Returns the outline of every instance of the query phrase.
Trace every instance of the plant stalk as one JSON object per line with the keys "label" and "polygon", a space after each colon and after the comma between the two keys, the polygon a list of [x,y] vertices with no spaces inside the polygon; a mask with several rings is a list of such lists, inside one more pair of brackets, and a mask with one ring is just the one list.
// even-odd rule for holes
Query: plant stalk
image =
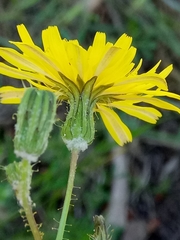
{"label": "plant stalk", "polygon": [[34,214],[33,214],[31,206],[28,204],[23,203],[25,204],[24,209],[25,214],[28,222],[28,224],[31,230],[32,234],[34,238],[34,240],[42,240],[43,235],[44,234],[40,232],[38,228],[38,226],[34,218]]}
{"label": "plant stalk", "polygon": [[65,227],[69,210],[71,199],[73,189],[74,185],[74,182],[76,170],[77,162],[79,154],[80,153],[76,150],[72,150],[71,154],[71,159],[69,175],[67,188],[64,203],[62,213],[60,221],[57,235],[56,240],[62,240],[63,238]]}
{"label": "plant stalk", "polygon": [[[27,188],[27,180],[28,182],[27,175],[27,174],[24,170],[23,177],[24,181],[23,181],[22,192],[22,203],[23,209],[25,213],[28,223],[29,226],[31,230],[32,234],[34,238],[34,240],[42,240],[43,235],[44,234],[40,232],[37,224],[35,220],[33,211],[32,210],[32,205],[29,194]],[[24,161],[28,163],[28,164],[30,163],[26,160],[25,159],[21,160]]]}

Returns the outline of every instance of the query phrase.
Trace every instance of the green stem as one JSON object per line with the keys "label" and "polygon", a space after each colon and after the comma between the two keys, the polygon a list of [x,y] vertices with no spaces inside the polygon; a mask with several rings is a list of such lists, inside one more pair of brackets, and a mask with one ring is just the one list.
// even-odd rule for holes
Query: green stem
{"label": "green stem", "polygon": [[72,150],[71,161],[69,175],[68,182],[65,199],[64,202],[62,213],[60,221],[57,235],[56,240],[62,240],[63,238],[66,222],[70,205],[71,200],[72,192],[74,186],[74,182],[76,169],[78,157],[79,152],[75,150]]}
{"label": "green stem", "polygon": [[33,236],[34,238],[34,240],[42,240],[42,235],[39,230],[35,220],[34,218],[34,214],[33,214],[31,206],[27,203],[27,200],[24,207],[24,210],[27,220]]}
{"label": "green stem", "polygon": [[[29,179],[27,177],[28,174],[25,170],[22,174],[22,175],[24,181],[22,181],[22,203],[23,209],[25,213],[27,220],[33,236],[34,238],[34,240],[42,240],[42,237],[43,235],[39,230],[37,223],[36,223],[32,209],[32,205],[29,194],[27,187],[28,183],[27,183]],[[26,160],[24,159],[21,161],[23,162],[27,165],[31,164]]]}

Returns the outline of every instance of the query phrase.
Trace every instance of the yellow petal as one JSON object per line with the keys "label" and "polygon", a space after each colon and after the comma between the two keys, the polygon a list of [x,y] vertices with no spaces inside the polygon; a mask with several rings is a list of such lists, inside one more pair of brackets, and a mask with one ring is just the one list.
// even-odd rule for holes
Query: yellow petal
{"label": "yellow petal", "polygon": [[122,99],[128,103],[128,102],[132,104],[141,103],[141,102],[151,104],[155,106],[156,107],[168,110],[175,111],[179,113],[180,113],[180,108],[179,108],[172,104],[160,99],[146,96],[132,96],[134,97],[128,96],[126,96]]}
{"label": "yellow petal", "polygon": [[13,49],[7,48],[0,48],[0,56],[5,59],[5,60],[18,68],[28,71],[42,73],[40,74],[47,75],[48,75],[46,71],[42,68],[28,59],[28,57],[26,57]]}
{"label": "yellow petal", "polygon": [[20,70],[12,67],[10,67],[7,65],[3,63],[0,63],[0,73],[7,76],[14,78],[23,80],[27,80],[28,82],[28,79],[37,80],[42,83],[46,84],[50,86],[54,86],[54,83],[46,78],[42,75],[35,73],[34,73],[23,71]]}
{"label": "yellow petal", "polygon": [[[132,47],[128,50],[124,51],[121,49],[115,48],[113,47],[105,54],[110,53],[108,57],[108,59],[106,59],[106,55],[102,59],[99,64],[98,68],[95,73],[95,75],[99,75],[98,80],[96,84],[97,87],[101,85],[102,84],[108,84],[112,83],[115,84],[120,82],[121,81],[120,79],[126,78],[126,77],[134,67],[134,63],[132,61],[134,58],[136,52],[136,48]],[[115,49],[112,53],[113,48]],[[106,62],[103,61],[105,60]]]}
{"label": "yellow petal", "polygon": [[[0,56],[5,60],[11,64],[15,66],[19,65],[17,66],[23,70],[32,71],[33,68],[33,71],[41,71],[41,69],[37,66],[32,63],[28,60],[21,54],[15,50],[11,48],[0,48]],[[44,71],[43,72],[44,74]]]}
{"label": "yellow petal", "polygon": [[123,49],[128,49],[130,46],[132,42],[132,37],[128,36],[127,34],[123,34],[116,42],[114,45],[115,46],[119,47]]}
{"label": "yellow petal", "polygon": [[[90,71],[90,73],[93,74],[93,75],[87,74],[89,75],[85,77],[87,81],[87,77],[92,78],[93,77],[94,74],[95,75],[100,71],[102,70],[102,66],[100,66],[99,65],[102,60],[111,47],[113,47],[113,44],[108,42],[107,44],[106,41],[106,35],[103,33],[101,33],[97,32],[94,38],[93,45],[88,48],[87,52],[87,56],[86,71]],[[99,66],[99,68],[96,74],[96,70],[98,67]],[[111,50],[110,51],[111,53]]]}
{"label": "yellow petal", "polygon": [[42,32],[42,39],[45,52],[51,57],[64,75],[70,79],[74,80],[74,76],[71,70],[71,65],[68,63],[71,61],[69,61],[66,49],[69,45],[68,41],[62,39],[57,27],[55,26],[51,26],[44,30]]}
{"label": "yellow petal", "polygon": [[149,90],[145,91],[142,91],[142,93],[149,95],[147,96],[151,96],[162,97],[160,96],[165,97],[163,96],[168,97],[175,99],[180,100],[180,95],[170,92],[163,91],[159,90]]}
{"label": "yellow petal", "polygon": [[156,65],[147,72],[148,74],[152,74],[155,73],[161,62],[161,59]]}
{"label": "yellow petal", "polygon": [[123,146],[125,143],[133,141],[132,140],[132,136],[130,131],[128,127],[124,124],[116,113],[112,110],[103,106],[103,105],[98,104],[98,110],[97,110],[100,114],[105,125],[107,129],[115,141],[121,146]]}
{"label": "yellow petal", "polygon": [[157,107],[168,110],[175,111],[179,113],[180,113],[180,108],[179,108],[175,106],[174,105],[162,100],[155,98],[147,98],[145,97],[140,101],[151,104]]}
{"label": "yellow petal", "polygon": [[95,76],[98,76],[108,65],[111,61],[113,57],[119,50],[118,48],[112,47],[105,53],[105,54],[101,60],[98,66],[97,67],[96,71],[95,72]]}
{"label": "yellow petal", "polygon": [[26,28],[23,24],[19,25],[18,24],[17,28],[19,35],[23,43],[29,44],[30,45],[34,45],[34,43]]}
{"label": "yellow petal", "polygon": [[[73,44],[73,43],[71,40],[69,44],[68,43],[67,54],[69,59],[69,63],[71,66],[72,71],[74,71],[74,74],[76,77],[79,73],[79,75],[84,82],[84,63],[87,61],[83,58],[86,58],[86,51],[81,47],[76,44]],[[74,80],[75,83],[77,79],[77,77]]]}
{"label": "yellow petal", "polygon": [[0,101],[0,103],[5,104],[20,104],[22,96],[21,97],[21,98],[17,96],[18,97],[13,98],[13,97],[6,99],[7,98],[2,98]]}
{"label": "yellow petal", "polygon": [[129,75],[132,76],[133,76],[137,75],[140,68],[141,68],[143,60],[141,58],[137,66],[131,71]]}
{"label": "yellow petal", "polygon": [[93,45],[92,45],[94,49],[98,50],[105,46],[106,42],[106,34],[101,32],[97,32],[95,35],[93,43]]}
{"label": "yellow petal", "polygon": [[139,84],[137,85],[141,86],[141,84],[146,84],[150,83],[164,90],[168,90],[166,81],[162,77],[157,74],[153,74],[151,75],[144,73],[145,74],[141,74],[133,77],[127,77],[121,80],[120,80],[119,84],[117,84],[118,86],[127,85],[128,88],[128,85],[131,86],[131,84]]}
{"label": "yellow petal", "polygon": [[58,79],[59,78],[58,71],[60,71],[60,70],[45,54],[39,47],[35,46],[31,46],[26,44],[14,42],[10,42],[12,43],[18,47],[25,55],[26,56],[21,56],[25,59],[23,60],[29,59],[29,63],[30,62],[40,69],[44,69],[44,75],[48,75],[49,77]]}
{"label": "yellow petal", "polygon": [[21,100],[21,99],[23,96],[26,89],[24,88],[17,88],[9,86],[4,86],[6,87],[1,87],[0,90],[0,102],[4,104],[19,104]]}
{"label": "yellow petal", "polygon": [[151,107],[146,107],[136,106],[132,104],[128,103],[125,101],[120,101],[118,102],[114,102],[110,104],[108,104],[112,107],[113,107],[117,108],[130,115],[138,118],[142,120],[150,123],[155,124],[157,121],[162,115],[159,111]]}
{"label": "yellow petal", "polygon": [[170,65],[160,72],[159,74],[161,77],[165,78],[170,74],[173,69],[173,65],[172,64]]}

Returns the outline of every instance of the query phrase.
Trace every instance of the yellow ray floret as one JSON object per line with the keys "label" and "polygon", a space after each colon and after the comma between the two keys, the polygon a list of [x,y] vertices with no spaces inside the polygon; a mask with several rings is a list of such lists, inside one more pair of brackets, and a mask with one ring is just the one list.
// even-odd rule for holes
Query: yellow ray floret
{"label": "yellow ray floret", "polygon": [[[0,47],[0,55],[5,61],[0,63],[0,73],[6,76],[19,80],[25,80],[29,82],[29,86],[44,90],[48,90],[56,94],[58,101],[67,101],[70,105],[71,114],[73,108],[79,110],[79,106],[86,109],[87,113],[83,114],[84,118],[88,119],[87,114],[98,112],[100,115],[107,129],[116,142],[121,146],[125,143],[133,140],[129,129],[114,110],[117,109],[127,114],[153,124],[163,115],[156,108],[174,111],[180,113],[180,109],[165,99],[165,97],[180,100],[180,96],[174,93],[168,92],[168,87],[166,78],[172,70],[172,65],[167,66],[165,69],[158,73],[159,62],[147,72],[139,74],[138,72],[143,64],[141,59],[136,67],[133,61],[136,54],[136,48],[132,46],[132,38],[124,34],[114,43],[107,42],[105,33],[96,32],[92,45],[86,49],[81,46],[77,40],[67,40],[62,38],[56,26],[51,26],[42,31],[42,36],[43,50],[35,44],[25,26],[21,24],[17,26],[21,42],[10,42],[18,48],[18,51],[13,48]],[[0,88],[0,95],[1,103],[12,104],[19,104],[26,89],[7,86]],[[80,136],[81,140],[84,136]]]}

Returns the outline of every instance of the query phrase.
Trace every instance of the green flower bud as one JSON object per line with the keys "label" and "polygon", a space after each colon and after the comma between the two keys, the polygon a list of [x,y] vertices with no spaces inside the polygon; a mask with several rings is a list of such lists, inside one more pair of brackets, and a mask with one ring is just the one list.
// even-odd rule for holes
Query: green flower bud
{"label": "green flower bud", "polygon": [[13,189],[15,191],[16,197],[20,205],[24,207],[24,200],[27,199],[28,199],[29,204],[31,205],[30,190],[31,186],[32,172],[32,167],[29,161],[25,160],[18,162],[14,162],[5,167],[4,168],[6,172],[7,178]]}
{"label": "green flower bud", "polygon": [[64,77],[63,79],[72,91],[72,96],[68,96],[70,97],[70,109],[67,115],[66,120],[64,124],[61,132],[63,141],[64,141],[67,146],[69,150],[75,150],[82,151],[86,150],[89,144],[94,140],[95,128],[93,113],[94,103],[91,98],[92,90],[93,87],[97,77],[94,77],[88,81],[80,92],[74,84],[66,78]]}
{"label": "green flower bud", "polygon": [[19,106],[17,116],[17,123],[15,127],[15,135],[14,142],[15,154],[19,157],[29,160],[31,162],[35,162],[38,158],[45,150],[47,146],[48,142],[49,133],[51,132],[55,119],[56,107],[56,98],[54,94],[48,91],[38,90],[34,88],[30,88],[26,90],[26,91]]}
{"label": "green flower bud", "polygon": [[93,218],[95,227],[94,232],[94,234],[92,235],[90,235],[90,239],[95,240],[111,240],[111,236],[108,233],[108,228],[106,227],[105,220],[102,215],[98,216],[96,214]]}

